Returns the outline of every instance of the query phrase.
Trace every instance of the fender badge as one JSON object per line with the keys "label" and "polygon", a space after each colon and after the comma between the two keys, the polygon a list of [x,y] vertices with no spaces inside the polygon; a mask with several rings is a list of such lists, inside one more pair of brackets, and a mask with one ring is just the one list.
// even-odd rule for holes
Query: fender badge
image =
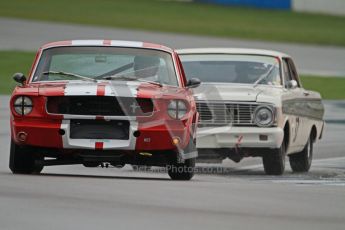
{"label": "fender badge", "polygon": [[151,142],[151,138],[144,138],[144,142]]}

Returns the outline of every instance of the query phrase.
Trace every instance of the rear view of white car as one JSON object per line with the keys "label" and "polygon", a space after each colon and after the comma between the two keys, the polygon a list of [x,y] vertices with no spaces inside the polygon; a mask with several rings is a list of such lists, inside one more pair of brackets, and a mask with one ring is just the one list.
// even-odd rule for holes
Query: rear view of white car
{"label": "rear view of white car", "polygon": [[303,88],[293,61],[291,57],[283,53],[263,50],[208,48],[204,49],[187,49],[178,51],[188,80],[196,76],[202,81],[202,85],[194,91],[200,118],[197,134],[197,145],[200,162],[220,162],[227,157],[238,163],[243,157],[262,157],[265,172],[270,175],[280,175],[284,173],[286,156],[288,156],[292,170],[296,172],[309,172],[313,156],[313,143],[322,137],[324,123],[323,118],[324,110],[320,94]]}

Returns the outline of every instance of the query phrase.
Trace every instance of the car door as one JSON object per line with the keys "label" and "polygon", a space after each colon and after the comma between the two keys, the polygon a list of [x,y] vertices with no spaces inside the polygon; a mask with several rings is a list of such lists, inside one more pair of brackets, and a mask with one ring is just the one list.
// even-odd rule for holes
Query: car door
{"label": "car door", "polygon": [[304,89],[302,85],[296,68],[294,63],[291,58],[290,60],[289,58],[289,66],[291,70],[293,76],[292,77],[298,82],[298,86],[300,89],[301,95],[301,99],[299,103],[298,102],[299,108],[298,106],[299,114],[299,120],[300,122],[297,135],[299,139],[298,141],[301,147],[304,147],[308,140],[310,134],[311,128],[310,110],[311,106],[310,107],[310,103],[313,103],[313,92]]}
{"label": "car door", "polygon": [[[302,109],[303,111],[304,101],[305,97],[303,88],[301,86],[295,66],[293,62],[290,58],[283,58],[284,85],[285,88],[283,98],[282,96],[283,102],[283,112],[288,118],[290,126],[290,145],[288,151],[290,153],[302,150],[304,145],[303,134],[303,116]],[[297,84],[292,87],[291,86],[293,79]]]}
{"label": "car door", "polygon": [[324,107],[323,107],[321,98],[319,93],[312,91],[304,89],[302,86],[294,64],[292,60],[290,60],[291,69],[295,74],[296,79],[299,81],[299,85],[302,93],[302,98],[301,104],[299,110],[300,116],[300,120],[299,137],[299,141],[303,148],[306,145],[311,133],[312,127],[315,125],[320,131],[320,128],[323,124],[322,120],[324,112]]}

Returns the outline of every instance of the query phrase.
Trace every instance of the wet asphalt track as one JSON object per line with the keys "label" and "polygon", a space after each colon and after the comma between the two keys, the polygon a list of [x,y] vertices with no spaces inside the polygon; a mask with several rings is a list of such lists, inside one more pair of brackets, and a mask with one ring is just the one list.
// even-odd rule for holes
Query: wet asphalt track
{"label": "wet asphalt track", "polygon": [[80,166],[56,166],[44,169],[42,175],[12,175],[8,168],[9,144],[10,139],[8,119],[8,97],[1,96],[0,101],[0,144],[1,148],[0,161],[0,230],[33,229],[37,230],[80,229],[84,230],[93,229],[209,229],[304,229],[345,229],[345,170],[344,137],[345,129],[342,110],[336,103],[327,103],[328,112],[327,117],[333,121],[328,124],[324,138],[316,147],[316,159],[309,174],[292,174],[288,166],[285,176],[265,176],[259,159],[248,159],[237,165],[228,161],[220,165],[198,165],[198,169],[207,172],[197,174],[191,182],[172,182],[165,173],[155,171],[145,172],[134,172],[127,166],[123,169],[91,169]]}

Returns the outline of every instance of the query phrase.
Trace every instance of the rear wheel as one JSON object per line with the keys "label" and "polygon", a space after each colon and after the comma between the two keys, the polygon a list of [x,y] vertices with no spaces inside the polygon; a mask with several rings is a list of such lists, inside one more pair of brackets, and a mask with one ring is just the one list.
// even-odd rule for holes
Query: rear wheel
{"label": "rear wheel", "polygon": [[272,152],[263,156],[263,162],[265,173],[268,175],[281,175],[284,173],[285,167],[285,166],[286,144],[284,140],[280,148],[275,150]]}
{"label": "rear wheel", "polygon": [[290,165],[294,173],[295,172],[308,172],[311,166],[313,155],[313,143],[312,136],[310,136],[307,143],[305,147],[301,152],[294,154],[290,155],[289,158]]}
{"label": "rear wheel", "polygon": [[38,166],[35,164],[35,160],[42,159],[42,157],[35,157],[33,152],[33,148],[29,147],[16,145],[13,141],[11,141],[10,158],[9,163],[9,167],[13,173],[18,174],[30,174],[39,173],[43,170],[43,166]]}

